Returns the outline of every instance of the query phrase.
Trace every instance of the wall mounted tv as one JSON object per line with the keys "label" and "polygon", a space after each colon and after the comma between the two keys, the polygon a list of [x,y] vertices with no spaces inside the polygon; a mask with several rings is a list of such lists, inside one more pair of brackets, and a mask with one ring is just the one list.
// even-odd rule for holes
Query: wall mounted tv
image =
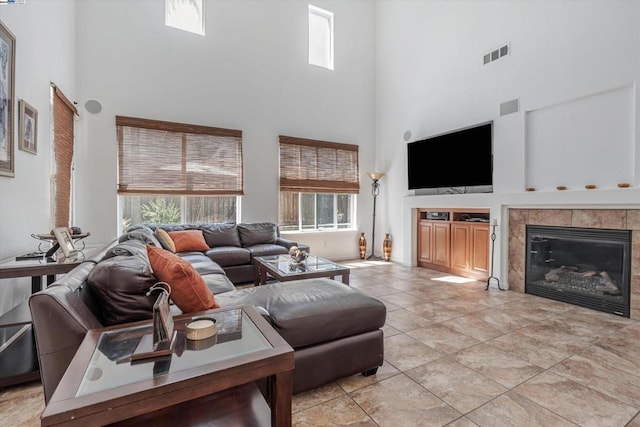
{"label": "wall mounted tv", "polygon": [[488,122],[408,143],[408,182],[410,190],[442,188],[492,186],[492,122]]}

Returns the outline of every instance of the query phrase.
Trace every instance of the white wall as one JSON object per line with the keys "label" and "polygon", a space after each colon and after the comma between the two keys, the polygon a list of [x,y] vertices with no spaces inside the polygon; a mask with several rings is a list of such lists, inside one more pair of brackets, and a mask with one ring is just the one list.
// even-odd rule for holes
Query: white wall
{"label": "white wall", "polygon": [[[377,30],[376,122],[377,162],[388,174],[383,183],[385,206],[382,213],[394,240],[393,259],[408,264],[415,263],[415,217],[412,209],[418,207],[487,207],[503,222],[501,216],[507,206],[577,204],[598,206],[638,204],[638,190],[571,190],[561,193],[554,190],[525,193],[525,144],[526,112],[570,102],[577,99],[631,85],[635,100],[626,107],[635,121],[629,149],[638,154],[637,78],[640,55],[640,3],[634,0],[578,1],[397,1],[378,1],[376,20]],[[409,129],[415,140],[489,120],[494,120],[494,193],[478,195],[414,196],[407,191],[406,144],[401,136]],[[486,66],[482,65],[482,54],[509,42],[512,54]],[[496,249],[496,268],[501,278],[506,279],[506,241],[499,240]],[[520,99],[520,112],[499,117],[499,104],[515,98]],[[580,147],[587,152],[597,153],[597,147],[608,142],[587,140]],[[618,182],[615,169],[597,174],[610,182]],[[433,158],[433,173],[437,172],[438,162]],[[503,236],[504,223],[499,230],[499,239]],[[640,177],[635,176],[635,185],[640,185]]]}
{"label": "white wall", "polygon": [[[26,4],[0,6],[0,19],[16,37],[14,144],[15,164],[15,178],[0,177],[0,260],[35,250],[38,242],[30,237],[30,233],[45,233],[51,229],[50,216],[50,128],[50,83],[55,82],[70,98],[75,95],[75,2],[71,0],[29,0]],[[37,156],[18,149],[18,99],[23,99],[38,111]],[[30,279],[3,279],[0,284],[0,315],[30,294]]]}
{"label": "white wall", "polygon": [[[94,116],[83,109],[81,123],[82,133],[78,156],[78,224],[95,234],[94,239],[101,242],[116,236],[117,223],[115,115],[120,115],[222,127],[242,130],[245,177],[245,195],[242,201],[242,221],[278,221],[278,134],[360,145],[360,162],[364,193],[358,200],[359,224],[366,230],[370,224],[367,209],[371,202],[366,171],[373,166],[375,134],[374,57],[375,3],[368,1],[313,1],[314,5],[335,12],[335,72],[308,65],[308,22],[306,1],[206,1],[206,37],[164,26],[164,0],[84,0],[77,3],[78,29],[78,100],[81,106],[89,99],[99,100],[104,109]],[[329,238],[341,248],[350,248],[352,258],[357,256],[357,237],[348,232]],[[335,258],[330,251],[312,246],[313,253]],[[338,257],[350,257],[343,251]]]}

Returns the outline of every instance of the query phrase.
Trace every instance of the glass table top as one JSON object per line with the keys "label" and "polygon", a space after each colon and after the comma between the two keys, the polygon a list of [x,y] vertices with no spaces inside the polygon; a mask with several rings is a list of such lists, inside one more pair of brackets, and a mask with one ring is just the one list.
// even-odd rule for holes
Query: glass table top
{"label": "glass table top", "polygon": [[299,264],[291,264],[289,255],[274,255],[259,257],[262,262],[279,273],[284,276],[295,275],[303,273],[338,270],[343,270],[347,268],[345,267],[323,258],[312,255],[309,255],[305,261]]}
{"label": "glass table top", "polygon": [[216,319],[218,330],[217,334],[210,338],[201,340],[187,340],[183,333],[185,324],[193,319],[177,321],[174,328],[179,332],[173,354],[162,358],[148,359],[131,362],[130,357],[143,335],[151,333],[152,327],[148,325],[126,328],[104,332],[100,335],[97,347],[93,354],[76,393],[76,397],[150,379],[160,375],[173,373],[214,363],[271,348],[272,346],[245,312],[239,308],[209,314],[203,317]]}

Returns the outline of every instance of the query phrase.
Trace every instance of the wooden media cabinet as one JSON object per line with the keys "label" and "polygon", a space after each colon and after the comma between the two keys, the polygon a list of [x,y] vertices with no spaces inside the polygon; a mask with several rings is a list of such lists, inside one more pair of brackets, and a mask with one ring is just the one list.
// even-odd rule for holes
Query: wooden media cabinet
{"label": "wooden media cabinet", "polygon": [[490,260],[489,254],[490,246],[490,213],[489,209],[449,208],[420,208],[417,216],[418,226],[418,266],[424,267],[452,274],[484,281],[488,280]]}

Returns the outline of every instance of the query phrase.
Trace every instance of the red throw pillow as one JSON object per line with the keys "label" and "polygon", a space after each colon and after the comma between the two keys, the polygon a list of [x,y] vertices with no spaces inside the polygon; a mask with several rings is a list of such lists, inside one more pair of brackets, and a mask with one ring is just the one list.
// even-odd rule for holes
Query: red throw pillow
{"label": "red throw pillow", "polygon": [[187,230],[183,231],[174,231],[168,233],[175,244],[175,253],[191,251],[206,251],[210,249],[204,238],[202,230]]}
{"label": "red throw pillow", "polygon": [[154,274],[158,280],[168,283],[171,287],[171,292],[170,297],[177,307],[181,309],[184,313],[188,313],[206,310],[219,307],[212,292],[210,291],[201,275],[196,271],[190,263],[176,255],[162,248],[156,247],[151,245],[147,245],[147,252],[152,269]]}

